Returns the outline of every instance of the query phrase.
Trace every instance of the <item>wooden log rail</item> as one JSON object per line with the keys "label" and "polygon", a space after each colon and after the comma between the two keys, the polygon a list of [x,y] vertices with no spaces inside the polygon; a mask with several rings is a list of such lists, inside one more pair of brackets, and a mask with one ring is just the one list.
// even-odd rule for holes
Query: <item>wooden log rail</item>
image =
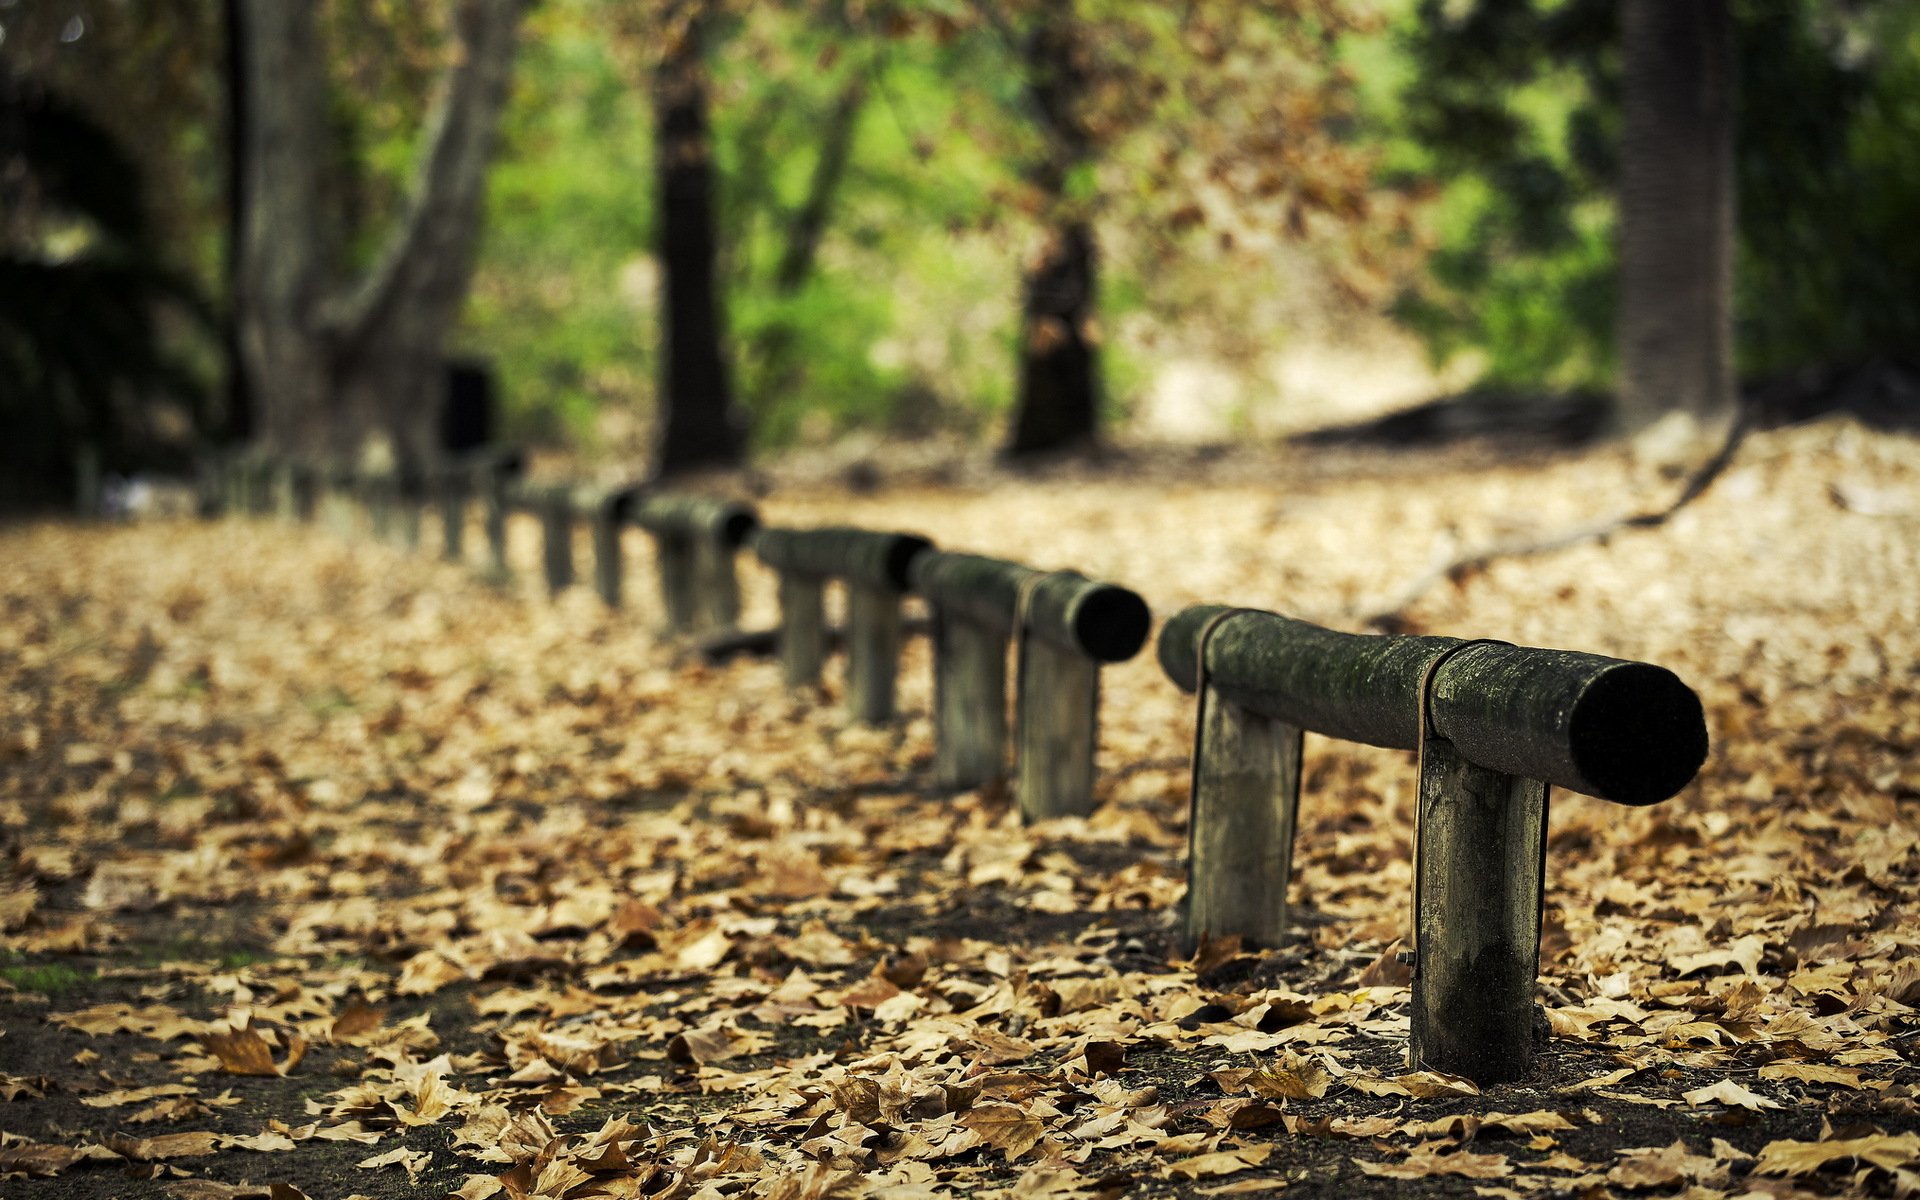
{"label": "wooden log rail", "polygon": [[1151,618],[1145,601],[1128,589],[1093,581],[1075,572],[1045,572],[1020,564],[981,556],[929,551],[912,559],[909,582],[932,609],[935,683],[936,776],[944,786],[966,788],[992,783],[1005,775],[1007,738],[1006,662],[1009,641],[1017,647],[1017,795],[1027,819],[1091,812],[1098,733],[1098,673],[1102,664],[1130,659],[1144,644]]}
{"label": "wooden log rail", "polygon": [[818,684],[827,646],[824,593],[828,581],[842,580],[848,588],[848,701],[850,713],[859,721],[880,725],[893,717],[901,638],[901,600],[910,589],[913,560],[932,549],[930,540],[915,534],[877,532],[841,527],[804,530],[761,528],[753,533],[749,543],[759,559],[778,573],[782,616],[780,655],[788,685],[798,687]]}
{"label": "wooden log rail", "polygon": [[736,563],[737,554],[760,523],[753,507],[736,501],[700,496],[659,493],[635,497],[630,505],[631,519],[653,537],[668,628],[676,634],[735,627],[739,619],[740,597]]}
{"label": "wooden log rail", "polygon": [[[1650,664],[1486,641],[1344,634],[1264,611],[1216,606],[1189,607],[1162,628],[1157,655],[1167,677],[1197,697],[1186,926],[1189,938],[1235,936],[1256,947],[1284,940],[1305,732],[1418,753],[1410,948],[1401,958],[1413,968],[1411,1061],[1486,1083],[1522,1077],[1535,1057],[1537,979],[1549,788],[1558,787],[1626,805],[1653,805],[1691,782],[1708,753],[1700,700],[1673,672]],[[942,785],[975,788],[1007,772],[1007,648],[1016,649],[1014,756],[1017,795],[1029,820],[1091,811],[1101,664],[1132,658],[1145,641],[1151,614],[1137,593],[1069,571],[1047,572],[1004,560],[938,551],[921,535],[845,528],[768,529],[744,503],[623,488],[528,487],[517,455],[492,452],[447,465],[433,477],[344,473],[236,454],[215,466],[214,487],[229,510],[305,516],[346,496],[365,504],[376,533],[418,543],[419,513],[431,497],[440,502],[445,556],[460,558],[468,501],[482,501],[494,573],[504,575],[506,514],[523,509],[542,519],[546,582],[555,593],[572,583],[574,522],[592,521],[596,585],[610,606],[620,604],[620,530],[632,522],[655,538],[669,623],[675,631],[734,624],[740,610],[735,555],[744,544],[780,576],[779,651],[790,686],[817,685],[828,648],[824,596],[830,581],[848,586],[848,707],[857,720],[878,725],[894,716],[904,596],[915,591],[930,603],[935,650],[936,771]]]}
{"label": "wooden log rail", "polygon": [[1167,677],[1200,697],[1191,812],[1188,932],[1191,937],[1236,935],[1255,945],[1274,945],[1282,938],[1299,792],[1301,731],[1420,753],[1415,832],[1412,940],[1413,995],[1411,1061],[1484,1083],[1519,1078],[1532,1066],[1548,790],[1551,785],[1631,806],[1667,800],[1692,780],[1708,753],[1705,720],[1698,696],[1666,668],[1589,654],[1438,637],[1390,637],[1344,634],[1264,611],[1201,605],[1178,614],[1162,629],[1157,652]]}

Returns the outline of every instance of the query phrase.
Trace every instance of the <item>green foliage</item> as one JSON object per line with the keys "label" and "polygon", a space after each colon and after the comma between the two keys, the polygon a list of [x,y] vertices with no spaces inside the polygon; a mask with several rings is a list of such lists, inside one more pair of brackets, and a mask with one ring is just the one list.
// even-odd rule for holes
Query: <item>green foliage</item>
{"label": "green foliage", "polygon": [[[1390,162],[1402,175],[1446,181],[1436,206],[1431,278],[1402,295],[1396,312],[1424,337],[1437,361],[1465,351],[1485,355],[1487,381],[1504,386],[1568,388],[1611,383],[1617,287],[1612,198],[1619,136],[1617,30],[1613,0],[1421,0],[1399,39],[1415,73],[1400,95],[1379,111],[1399,128]],[[1920,297],[1910,284],[1920,270],[1920,238],[1907,214],[1920,209],[1920,15],[1912,5],[1856,9],[1817,0],[1735,0],[1739,77],[1738,205],[1739,209],[1738,350],[1743,371],[1760,375],[1807,363],[1906,349],[1920,342]]]}
{"label": "green foliage", "polygon": [[83,969],[59,962],[18,962],[19,957],[9,952],[7,958],[11,960],[0,964],[0,980],[21,992],[34,993],[57,999],[85,990],[98,980],[96,973],[89,969]]}
{"label": "green foliage", "polygon": [[0,206],[8,215],[0,230],[0,421],[10,432],[1,462],[12,489],[33,478],[53,483],[49,465],[70,463],[82,442],[103,451],[107,466],[125,469],[153,452],[142,440],[142,416],[154,400],[172,400],[186,414],[196,413],[205,393],[164,333],[163,319],[171,313],[205,330],[209,315],[191,284],[160,261],[150,235],[141,168],[110,132],[83,109],[31,82],[0,73]]}

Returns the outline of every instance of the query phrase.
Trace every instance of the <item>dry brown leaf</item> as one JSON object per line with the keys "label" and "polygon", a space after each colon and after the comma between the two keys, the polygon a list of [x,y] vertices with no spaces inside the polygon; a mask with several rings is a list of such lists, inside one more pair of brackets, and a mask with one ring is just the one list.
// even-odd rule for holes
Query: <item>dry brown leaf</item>
{"label": "dry brown leaf", "polygon": [[275,1062],[272,1045],[254,1028],[245,1028],[229,1032],[219,1032],[202,1035],[201,1041],[218,1060],[223,1070],[234,1075],[274,1077],[286,1075],[299,1065],[306,1051],[306,1041],[297,1034],[288,1031],[282,1036],[287,1055],[283,1061]]}
{"label": "dry brown leaf", "polygon": [[1763,1147],[1753,1169],[1760,1174],[1796,1176],[1811,1174],[1833,1163],[1865,1162],[1886,1171],[1910,1169],[1920,1164],[1920,1134],[1911,1133],[1892,1135],[1878,1133],[1860,1137],[1812,1142],[1779,1139]]}
{"label": "dry brown leaf", "polygon": [[1165,1175],[1194,1179],[1228,1175],[1263,1165],[1272,1154],[1274,1147],[1270,1145],[1245,1147],[1202,1154],[1168,1163],[1165,1171]]}
{"label": "dry brown leaf", "polygon": [[1755,1111],[1782,1108],[1780,1103],[1753,1092],[1731,1079],[1722,1079],[1713,1084],[1685,1092],[1682,1097],[1688,1104],[1698,1107],[1710,1104],[1718,1104]]}
{"label": "dry brown leaf", "polygon": [[1332,1082],[1330,1075],[1316,1060],[1287,1052],[1276,1065],[1252,1071],[1245,1083],[1255,1094],[1272,1099],[1305,1100],[1323,1098]]}
{"label": "dry brown leaf", "polygon": [[977,1104],[958,1118],[960,1124],[978,1135],[988,1146],[1001,1151],[1007,1161],[1012,1162],[1030,1152],[1046,1133],[1044,1123],[1024,1110],[1008,1104]]}
{"label": "dry brown leaf", "polygon": [[1445,1152],[1423,1147],[1416,1149],[1404,1159],[1397,1162],[1379,1163],[1356,1158],[1355,1162],[1365,1174],[1388,1178],[1408,1180],[1444,1175],[1483,1179],[1499,1178],[1512,1174],[1512,1168],[1506,1156],[1498,1154],[1475,1154],[1464,1150]]}
{"label": "dry brown leaf", "polygon": [[107,1147],[123,1157],[137,1161],[165,1161],[180,1158],[201,1157],[214,1154],[224,1140],[222,1135],[209,1131],[197,1131],[160,1135],[138,1139],[111,1133],[104,1139]]}

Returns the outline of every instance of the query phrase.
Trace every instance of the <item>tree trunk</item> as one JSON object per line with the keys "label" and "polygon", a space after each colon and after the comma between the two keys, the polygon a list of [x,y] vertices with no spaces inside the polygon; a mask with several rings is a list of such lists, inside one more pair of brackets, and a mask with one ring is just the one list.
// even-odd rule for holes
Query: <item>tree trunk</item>
{"label": "tree trunk", "polygon": [[1047,143],[1047,152],[1030,177],[1046,200],[1051,225],[1046,242],[1025,273],[1019,392],[1006,454],[1013,457],[1089,446],[1096,440],[1101,383],[1097,348],[1091,335],[1096,286],[1096,249],[1091,222],[1071,210],[1066,192],[1069,175],[1092,157],[1092,140],[1080,113],[1086,79],[1076,60],[1076,33],[1070,4],[1041,6],[1026,44],[1029,100]]}
{"label": "tree trunk", "polygon": [[1619,213],[1621,281],[1619,332],[1621,423],[1629,429],[1647,425],[1669,411],[1686,412],[1705,427],[1730,421],[1735,405],[1732,305],[1735,216],[1734,206],[1731,20],[1727,0],[1627,0],[1623,8],[1624,116]]}
{"label": "tree trunk", "polygon": [[713,171],[705,85],[700,0],[673,6],[665,32],[670,41],[655,76],[656,168],[659,199],[658,247],[663,270],[664,341],[660,377],[660,429],[656,451],[656,472],[662,475],[740,462],[743,434],[735,416],[730,375],[723,347],[724,325],[717,285]]}
{"label": "tree trunk", "polygon": [[222,406],[205,433],[217,444],[241,443],[254,433],[241,329],[243,247],[246,231],[245,206],[249,102],[246,75],[247,55],[243,52],[241,0],[222,0],[224,101],[225,105],[226,226],[225,267],[227,289],[221,327],[223,378]]}
{"label": "tree trunk", "polygon": [[239,10],[244,85],[251,104],[244,130],[241,206],[244,224],[239,267],[239,335],[251,392],[261,399],[255,428],[266,445],[276,450],[329,445],[338,420],[318,314],[323,284],[319,199],[325,130],[320,119],[326,103],[322,50],[311,6],[267,0],[242,0]]}
{"label": "tree trunk", "polygon": [[272,0],[242,0],[240,16],[251,118],[246,122],[241,337],[264,442],[272,449],[351,456],[373,435],[385,435],[398,455],[417,461],[433,457],[436,409],[444,391],[443,345],[466,297],[482,221],[485,176],[500,112],[506,103],[522,0],[463,0],[454,17],[462,52],[432,118],[410,205],[368,273],[339,295],[326,295],[329,264],[319,204],[326,144],[323,53],[311,6]]}
{"label": "tree trunk", "polygon": [[1076,221],[1054,232],[1038,263],[1026,277],[1018,402],[1007,453],[1014,456],[1091,446],[1097,435],[1100,378],[1097,351],[1088,334],[1095,288],[1095,249],[1091,227]]}

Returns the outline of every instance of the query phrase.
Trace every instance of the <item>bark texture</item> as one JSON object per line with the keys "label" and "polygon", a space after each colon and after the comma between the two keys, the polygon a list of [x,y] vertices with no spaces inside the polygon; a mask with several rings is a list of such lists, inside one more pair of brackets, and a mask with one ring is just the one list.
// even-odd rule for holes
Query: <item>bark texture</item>
{"label": "bark texture", "polygon": [[466,297],[482,220],[484,180],[500,112],[505,104],[523,0],[463,0],[454,17],[461,53],[434,111],[408,209],[365,275],[338,286],[320,211],[327,146],[324,54],[312,6],[272,0],[241,0],[238,14],[249,110],[244,132],[243,236],[239,274],[240,338],[263,441],[279,453],[354,455],[372,434],[386,434],[398,454],[419,462],[434,455],[434,423],[444,378],[443,343]]}
{"label": "bark texture", "polygon": [[1732,25],[1727,0],[1627,0],[1623,7],[1624,115],[1620,193],[1620,417],[1626,429],[1644,426],[1671,410],[1688,413],[1704,426],[1720,426],[1732,418],[1736,402],[1733,350],[1733,279],[1735,214]]}
{"label": "bark texture", "polygon": [[731,376],[723,346],[724,326],[716,272],[715,183],[708,118],[703,43],[702,0],[690,0],[670,6],[664,32],[669,41],[654,78],[658,204],[658,250],[662,268],[664,322],[656,469],[660,476],[739,463],[745,439],[735,413]]}
{"label": "bark texture", "polygon": [[1006,451],[1009,456],[1040,454],[1090,446],[1097,438],[1101,384],[1098,353],[1091,333],[1097,283],[1096,243],[1091,223],[1073,210],[1066,193],[1070,175],[1093,156],[1093,140],[1080,113],[1087,81],[1077,60],[1076,25],[1070,3],[1040,6],[1026,44],[1030,102],[1047,147],[1031,178],[1048,203],[1050,225],[1041,249],[1025,273],[1018,398]]}

